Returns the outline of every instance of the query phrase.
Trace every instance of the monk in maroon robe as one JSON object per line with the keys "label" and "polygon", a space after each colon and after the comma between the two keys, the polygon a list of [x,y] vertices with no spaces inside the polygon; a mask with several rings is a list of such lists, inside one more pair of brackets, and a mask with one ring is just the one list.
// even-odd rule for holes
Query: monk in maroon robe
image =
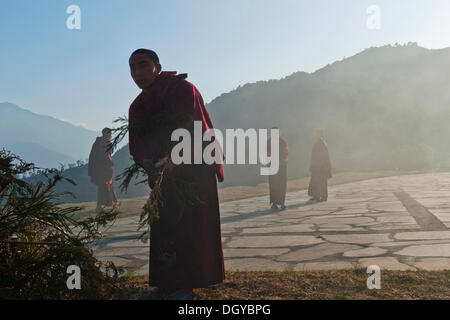
{"label": "monk in maroon robe", "polygon": [[[270,204],[272,205],[272,209],[278,210],[278,205],[281,205],[281,210],[285,210],[285,198],[287,186],[287,166],[288,162],[289,148],[287,143],[280,135],[279,140],[279,169],[277,173],[273,175],[269,175],[269,182]],[[269,138],[267,148],[269,157],[271,154],[271,140]],[[271,129],[278,129],[276,126]]]}
{"label": "monk in maroon robe", "polygon": [[322,130],[318,132],[318,137],[313,147],[311,159],[310,168],[311,178],[308,190],[308,195],[311,196],[311,200],[322,201],[326,201],[328,197],[328,179],[332,177],[332,167],[330,157],[328,150],[327,144],[324,139]]}
{"label": "monk in maroon robe", "polygon": [[[196,192],[201,202],[180,208],[173,205],[175,195],[172,190],[164,190],[164,203],[159,212],[159,219],[150,226],[150,262],[149,283],[166,292],[175,292],[173,299],[190,299],[194,297],[192,289],[222,283],[225,277],[218,195],[216,177],[221,183],[224,178],[222,163],[216,164],[186,164],[174,165],[170,159],[163,163],[168,172],[175,177],[181,177],[194,183]],[[201,121],[203,132],[214,128],[200,93],[195,86],[186,80],[188,74],[178,74],[174,72],[161,72],[161,65],[155,52],[145,49],[137,49],[131,56],[129,60],[132,78],[142,91],[130,106],[129,113],[129,148],[135,162],[141,164],[149,172],[153,169],[151,165],[159,162],[169,154],[167,149],[169,136],[157,128],[153,130],[143,130],[139,123],[152,120],[164,113],[175,115],[184,114],[190,117],[185,127],[192,133],[193,121]],[[154,181],[149,177],[150,188]],[[175,215],[181,219],[172,219]],[[174,258],[170,263],[168,257]]]}
{"label": "monk in maroon robe", "polygon": [[118,201],[115,189],[113,185],[114,165],[111,155],[113,151],[109,146],[111,145],[111,129],[105,127],[102,131],[103,136],[97,138],[92,147],[89,157],[88,174],[91,178],[91,182],[98,186],[97,203],[96,212],[101,212],[104,206],[111,206],[115,207],[118,205]]}

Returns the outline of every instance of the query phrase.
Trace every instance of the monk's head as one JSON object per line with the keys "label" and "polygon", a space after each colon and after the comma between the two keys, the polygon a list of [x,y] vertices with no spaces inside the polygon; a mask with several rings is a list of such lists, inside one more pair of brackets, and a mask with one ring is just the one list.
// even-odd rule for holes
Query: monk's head
{"label": "monk's head", "polygon": [[146,49],[137,49],[130,55],[129,62],[131,75],[134,81],[140,89],[145,89],[149,87],[153,83],[157,76],[161,71],[161,64],[159,63],[159,59],[157,55],[154,51]]}
{"label": "monk's head", "polygon": [[109,128],[104,128],[102,131],[103,138],[104,137],[110,139],[112,135],[112,130]]}

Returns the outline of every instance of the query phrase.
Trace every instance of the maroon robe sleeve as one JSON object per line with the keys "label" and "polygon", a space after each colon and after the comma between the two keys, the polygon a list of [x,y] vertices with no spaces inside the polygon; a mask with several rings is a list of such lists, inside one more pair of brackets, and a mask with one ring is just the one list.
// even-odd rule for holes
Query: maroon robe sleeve
{"label": "maroon robe sleeve", "polygon": [[284,146],[283,152],[284,152],[283,160],[286,165],[288,163],[288,159],[289,153],[290,151],[287,143],[286,140],[282,139]]}
{"label": "maroon robe sleeve", "polygon": [[326,142],[324,143],[325,149],[325,154],[327,165],[328,177],[331,178],[332,176],[332,165],[328,149]]}
{"label": "maroon robe sleeve", "polygon": [[[192,84],[182,79],[176,86],[168,97],[167,105],[170,107],[172,112],[177,113],[186,113],[192,115],[193,121],[202,121],[202,133],[213,128],[212,122],[209,114],[206,109],[201,95],[197,88]],[[224,178],[223,163],[221,160],[221,164],[216,164],[216,168],[215,172],[220,183],[225,179]],[[192,153],[193,151],[193,145],[192,147]],[[193,159],[193,153],[192,155],[192,161]]]}
{"label": "maroon robe sleeve", "polygon": [[138,117],[136,109],[138,104],[137,102],[140,97],[139,95],[132,104],[129,109],[129,126],[128,130],[129,138],[129,151],[133,158],[134,162],[139,162],[144,159],[145,155],[144,154],[145,147],[142,144],[142,136],[139,140],[136,128],[136,126],[132,124],[136,123]]}
{"label": "maroon robe sleeve", "polygon": [[312,173],[314,171],[316,171],[318,158],[318,152],[319,145],[318,147],[318,142],[315,142],[313,146],[313,148],[310,161],[310,167],[309,171]]}
{"label": "maroon robe sleeve", "polygon": [[315,143],[312,151],[310,167],[310,172],[325,172],[330,179],[332,175],[332,167],[329,153],[327,145],[325,141],[322,139]]}
{"label": "maroon robe sleeve", "polygon": [[111,183],[114,172],[114,165],[111,157],[112,151],[107,149],[110,141],[103,138],[97,138],[95,142],[92,147],[89,157],[88,170],[88,174],[93,182],[97,184],[102,184],[106,182]]}
{"label": "maroon robe sleeve", "polygon": [[95,168],[95,163],[94,159],[96,158],[95,152],[96,154],[97,148],[97,139],[92,146],[89,157],[88,164],[88,176],[92,177],[94,176]]}
{"label": "maroon robe sleeve", "polygon": [[[280,143],[279,148],[279,159],[280,163],[282,162],[287,165],[289,153],[289,148],[287,143],[284,139],[280,137],[279,140]],[[267,142],[267,154],[270,158],[271,154],[271,139],[269,138]]]}

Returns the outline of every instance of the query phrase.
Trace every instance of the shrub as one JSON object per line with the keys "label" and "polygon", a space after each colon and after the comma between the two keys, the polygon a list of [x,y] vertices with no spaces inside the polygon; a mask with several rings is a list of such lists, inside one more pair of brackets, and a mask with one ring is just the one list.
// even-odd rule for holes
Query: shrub
{"label": "shrub", "polygon": [[[76,207],[60,208],[57,201],[60,196],[67,193],[55,193],[53,189],[58,182],[65,180],[73,184],[76,182],[62,176],[61,171],[57,169],[47,169],[41,170],[48,181],[35,184],[25,182],[17,177],[37,168],[31,163],[27,163],[12,153],[3,149],[0,153],[0,299],[100,299],[109,298],[117,286],[118,272],[113,263],[102,263],[95,258],[88,244],[99,237],[98,229],[114,219],[115,215],[101,214],[81,220],[76,220],[74,214],[82,208]],[[67,268],[71,265],[78,265],[81,271],[81,290],[68,290],[66,283],[68,277]]]}

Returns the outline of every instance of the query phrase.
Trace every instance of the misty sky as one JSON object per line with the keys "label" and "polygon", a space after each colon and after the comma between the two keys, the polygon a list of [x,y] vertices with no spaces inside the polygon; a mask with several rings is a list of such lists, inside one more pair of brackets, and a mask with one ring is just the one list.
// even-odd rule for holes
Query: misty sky
{"label": "misty sky", "polygon": [[[153,49],[158,53],[164,70],[173,70],[189,74],[189,80],[199,88],[206,102],[245,83],[271,79],[279,79],[297,71],[311,72],[337,60],[351,56],[369,47],[398,43],[416,42],[426,48],[450,47],[450,0],[344,0],[340,1],[332,0],[162,0],[0,0],[0,102],[9,101],[38,114],[45,114],[96,130],[101,130],[119,116],[127,114],[129,105],[139,92],[129,75],[128,58],[133,49],[143,47]],[[66,27],[67,7],[74,4],[81,8],[81,30],[70,30]],[[371,30],[365,25],[369,15],[366,11],[370,5],[378,5],[381,10],[381,30]]]}

